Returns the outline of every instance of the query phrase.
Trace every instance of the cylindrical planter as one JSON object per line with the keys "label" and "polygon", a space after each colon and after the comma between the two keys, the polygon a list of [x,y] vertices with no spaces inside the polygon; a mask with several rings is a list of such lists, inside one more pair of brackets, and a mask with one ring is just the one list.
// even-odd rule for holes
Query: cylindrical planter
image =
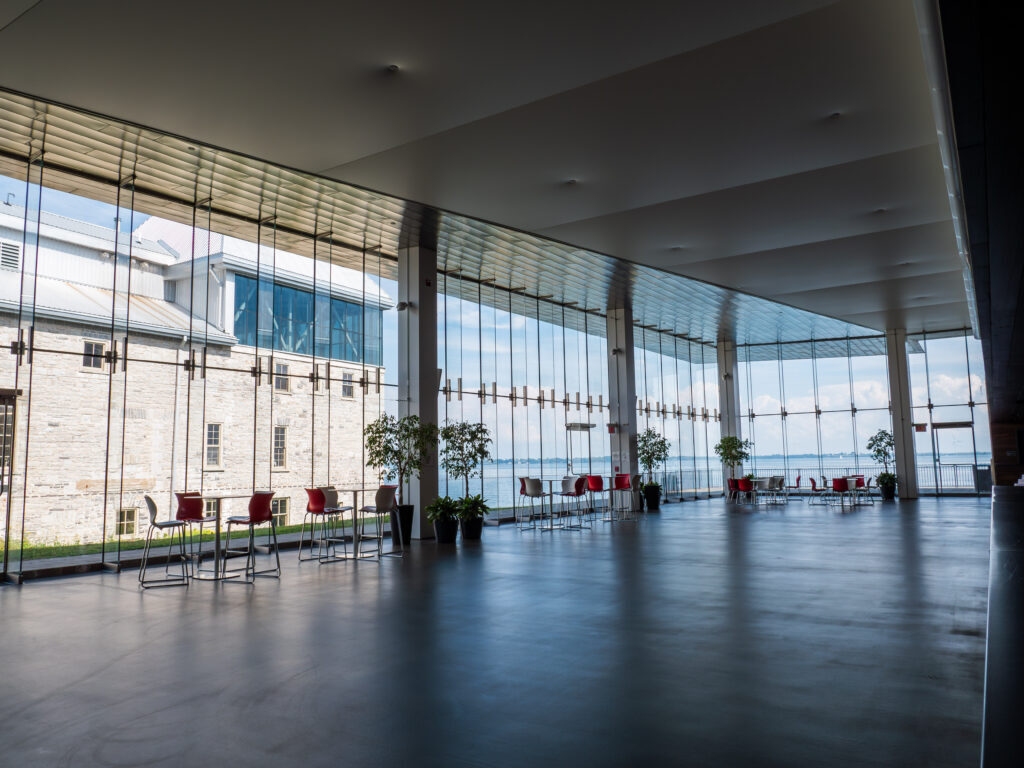
{"label": "cylindrical planter", "polygon": [[433,523],[436,541],[440,544],[449,544],[455,542],[459,528],[459,521],[455,518],[448,520],[435,520]]}
{"label": "cylindrical planter", "polygon": [[472,541],[481,539],[484,520],[480,517],[473,519],[461,521],[462,536],[464,541]]}
{"label": "cylindrical planter", "polygon": [[648,511],[658,511],[660,508],[661,488],[648,488],[646,487],[642,490]]}
{"label": "cylindrical planter", "polygon": [[[391,532],[392,542],[394,546],[400,546],[404,542],[407,546],[411,539],[413,519],[414,515],[414,505],[408,504],[398,505],[397,510],[392,509],[391,514]],[[402,538],[399,541],[399,523]]]}
{"label": "cylindrical planter", "polygon": [[895,499],[896,487],[895,485],[880,485],[879,488],[880,496],[883,501],[892,501]]}

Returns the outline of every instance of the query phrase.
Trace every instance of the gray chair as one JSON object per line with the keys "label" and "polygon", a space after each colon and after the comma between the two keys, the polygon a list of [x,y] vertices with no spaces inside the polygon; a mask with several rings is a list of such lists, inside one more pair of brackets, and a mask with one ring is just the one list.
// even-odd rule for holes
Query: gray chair
{"label": "gray chair", "polygon": [[[543,521],[544,513],[544,499],[550,496],[543,489],[543,484],[541,480],[537,478],[525,478],[525,496],[531,500],[531,518],[533,515],[533,505],[537,499],[541,499],[541,508],[540,517]],[[554,525],[552,516],[551,526],[550,530]]]}
{"label": "gray chair", "polygon": [[[381,485],[376,492],[373,505],[366,505],[360,508],[359,512],[373,517],[375,521],[375,533],[371,535],[365,535],[365,520],[354,521],[354,532],[355,525],[359,525],[359,539],[368,538],[375,539],[377,543],[376,555],[378,559],[385,555],[404,557],[404,544],[401,540],[400,526],[399,524],[400,549],[383,552],[383,541],[384,537],[382,520],[382,516],[386,515],[390,517],[391,512],[397,505],[396,498],[397,486],[389,485]],[[354,554],[357,558],[362,556],[359,551],[357,542],[354,546]]]}
{"label": "gray chair", "polygon": [[[158,511],[155,502],[148,494],[144,498],[148,510],[150,521],[139,574],[139,584],[143,588],[170,586],[188,586],[189,578],[187,563],[188,559],[185,549],[185,532],[187,525],[185,521],[172,519],[164,521],[157,521]],[[159,579],[146,579],[152,547],[152,541],[154,534],[158,532],[169,531],[168,553],[166,557],[164,577]],[[181,566],[181,576],[170,576],[170,565],[173,557],[172,552],[174,548],[174,535],[176,531],[178,535],[178,555]]]}

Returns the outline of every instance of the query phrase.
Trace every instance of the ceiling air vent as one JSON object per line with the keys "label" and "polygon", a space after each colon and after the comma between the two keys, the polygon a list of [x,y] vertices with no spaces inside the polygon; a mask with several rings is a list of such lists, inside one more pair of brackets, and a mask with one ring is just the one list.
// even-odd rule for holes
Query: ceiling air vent
{"label": "ceiling air vent", "polygon": [[20,245],[8,242],[0,242],[0,268],[15,270],[20,270]]}

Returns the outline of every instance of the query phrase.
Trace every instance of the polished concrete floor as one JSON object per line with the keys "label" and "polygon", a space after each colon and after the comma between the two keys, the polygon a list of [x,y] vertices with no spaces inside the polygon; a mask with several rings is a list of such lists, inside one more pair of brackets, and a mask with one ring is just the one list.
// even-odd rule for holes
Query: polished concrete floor
{"label": "polished concrete floor", "polygon": [[543,533],[488,527],[482,543],[445,547],[423,542],[405,559],[376,563],[298,564],[289,552],[283,579],[139,592],[135,572],[67,577],[0,588],[0,766],[392,765],[417,766],[967,766],[977,763],[981,725],[989,519],[989,500],[956,499],[871,507],[846,514],[797,502],[772,511],[737,511],[718,499],[673,505],[636,523],[598,524],[591,531]]}

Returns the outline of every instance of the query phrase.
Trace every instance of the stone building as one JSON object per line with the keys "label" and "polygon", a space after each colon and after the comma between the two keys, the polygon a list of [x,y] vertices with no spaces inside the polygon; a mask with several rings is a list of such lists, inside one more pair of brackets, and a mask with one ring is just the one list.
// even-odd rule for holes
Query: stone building
{"label": "stone building", "polygon": [[[385,403],[381,336],[382,314],[393,302],[376,281],[355,271],[237,239],[150,217],[131,233],[47,213],[39,217],[37,249],[34,225],[17,206],[0,204],[0,342],[0,394],[6,393],[3,409],[3,504],[12,504],[14,526],[20,525],[22,503],[25,538],[30,543],[82,543],[145,535],[144,493],[153,496],[165,517],[176,489],[246,495],[255,488],[275,490],[275,512],[283,524],[301,519],[309,484],[363,485],[364,479],[362,424],[376,417]],[[21,337],[32,350],[20,356],[6,351]],[[226,514],[244,511],[244,498],[226,501]]]}

